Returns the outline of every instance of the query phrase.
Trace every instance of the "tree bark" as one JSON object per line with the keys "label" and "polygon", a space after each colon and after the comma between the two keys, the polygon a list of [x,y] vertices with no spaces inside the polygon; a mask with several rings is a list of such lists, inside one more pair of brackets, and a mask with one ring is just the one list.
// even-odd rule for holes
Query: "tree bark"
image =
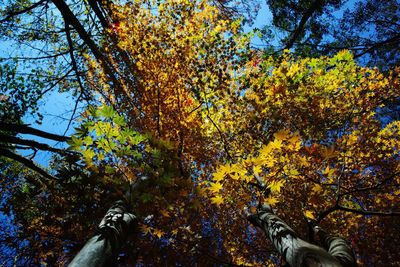
{"label": "tree bark", "polygon": [[329,254],[333,256],[344,266],[349,267],[353,267],[357,266],[355,257],[353,252],[351,248],[344,239],[339,237],[330,235],[319,227],[314,227],[315,234],[319,237],[320,242],[321,242],[325,249],[327,249]]}
{"label": "tree bark", "polygon": [[126,238],[135,226],[138,219],[131,213],[129,213],[126,204],[122,201],[118,201],[113,204],[104,217],[99,225],[99,230],[97,234],[90,239],[75,257],[69,265],[69,267],[102,267],[115,266],[119,252]]}
{"label": "tree bark", "polygon": [[[351,265],[342,265],[340,260],[339,260],[334,256],[336,255],[347,256],[348,250],[343,250],[343,246],[337,246],[339,238],[332,243],[325,237],[326,244],[331,248],[330,245],[334,245],[333,249],[335,255],[331,254],[324,249],[320,247],[307,242],[298,237],[297,235],[286,223],[273,213],[272,209],[269,205],[265,205],[258,210],[257,214],[250,215],[248,218],[250,222],[259,227],[263,230],[278,252],[290,266],[294,267],[301,266],[317,266],[328,267],[353,266]],[[354,257],[343,257],[347,259],[354,264]]]}

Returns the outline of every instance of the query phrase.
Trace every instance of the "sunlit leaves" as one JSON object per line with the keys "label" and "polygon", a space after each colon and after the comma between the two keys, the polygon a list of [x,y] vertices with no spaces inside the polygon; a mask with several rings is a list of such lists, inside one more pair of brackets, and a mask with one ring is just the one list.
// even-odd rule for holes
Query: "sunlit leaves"
{"label": "sunlit leaves", "polygon": [[162,230],[158,229],[154,229],[153,234],[155,236],[158,238],[160,238],[165,234]]}
{"label": "sunlit leaves", "polygon": [[309,210],[307,210],[304,212],[304,216],[308,218],[308,219],[315,220],[316,218],[314,214],[315,213]]}
{"label": "sunlit leaves", "polygon": [[[87,61],[93,88],[115,106],[117,112],[108,107],[98,109],[95,113],[104,122],[86,126],[90,138],[74,140],[75,147],[86,146],[97,153],[87,152],[86,159],[100,157],[98,151],[104,151],[104,161],[115,155],[124,158],[121,165],[133,175],[146,172],[156,179],[137,200],[156,214],[151,229],[145,228],[141,230],[149,238],[163,239],[171,233],[175,236],[184,232],[188,242],[195,239],[195,232],[206,232],[217,228],[226,251],[238,254],[235,258],[236,262],[246,262],[245,251],[240,249],[252,235],[244,230],[242,212],[243,208],[265,203],[271,205],[290,219],[293,227],[302,227],[307,219],[315,220],[319,213],[341,201],[348,206],[355,205],[357,196],[369,201],[363,194],[352,197],[356,189],[385,185],[383,181],[389,172],[395,169],[394,155],[398,154],[397,126],[393,124],[383,130],[377,116],[380,107],[398,96],[390,79],[373,69],[362,68],[356,64],[348,51],[342,51],[332,57],[297,59],[286,50],[280,58],[267,58],[259,51],[251,51],[249,45],[250,35],[240,34],[240,21],[231,21],[220,16],[216,7],[206,1],[137,1],[129,5],[115,4],[112,19],[120,22],[108,30],[117,40],[116,44],[105,38],[102,49],[107,52],[121,83],[120,88],[109,86],[113,83],[100,69],[98,64]],[[383,205],[382,199],[390,200],[389,193],[368,205]],[[327,221],[331,227],[334,223],[330,217]]]}
{"label": "sunlit leaves", "polygon": [[277,181],[271,181],[273,182],[269,183],[268,188],[270,188],[272,192],[280,193],[281,189],[284,185],[285,181],[284,180],[281,180]]}
{"label": "sunlit leaves", "polygon": [[217,195],[217,196],[211,198],[211,202],[216,205],[219,206],[222,204],[223,204],[224,200],[222,196],[221,195]]}
{"label": "sunlit leaves", "polygon": [[[228,145],[231,153],[234,157],[218,165],[215,170],[209,177],[214,184],[208,184],[209,197],[212,203],[221,196],[224,201],[220,208],[227,213],[238,213],[244,207],[264,203],[274,206],[294,223],[300,226],[304,220],[317,220],[317,215],[338,203],[358,209],[384,208],[384,202],[394,206],[392,188],[396,180],[391,174],[399,172],[397,155],[399,150],[397,121],[383,127],[377,115],[384,102],[393,101],[398,94],[395,82],[375,70],[360,67],[354,62],[351,54],[344,50],[333,57],[295,59],[287,51],[278,62],[273,59],[262,59],[257,53],[241,71],[239,80],[245,84],[236,96],[217,95],[220,99],[218,110],[214,109],[212,116],[223,135],[229,138]],[[354,227],[360,218],[356,216],[348,216],[345,221]],[[375,190],[388,190],[386,194],[375,193],[375,202],[370,195]],[[330,226],[335,227],[335,218],[323,218]],[[222,185],[223,189],[213,190],[217,183]]]}
{"label": "sunlit leaves", "polygon": [[277,197],[271,196],[269,197],[266,199],[265,198],[265,203],[269,205],[274,205],[278,203],[279,201]]}
{"label": "sunlit leaves", "polygon": [[[147,138],[126,126],[125,119],[115,111],[112,107],[104,105],[98,108],[90,107],[85,114],[84,121],[78,129],[76,134],[72,137],[70,143],[70,149],[81,152],[87,165],[92,168],[101,167],[106,168],[107,173],[111,174],[113,172],[113,167],[117,169],[128,162],[139,165],[138,160],[142,159],[143,148],[145,148],[144,143]],[[100,166],[105,164],[107,166]],[[128,160],[128,155],[130,159]]]}
{"label": "sunlit leaves", "polygon": [[219,183],[210,183],[210,185],[209,190],[214,193],[218,193],[222,188],[222,185]]}

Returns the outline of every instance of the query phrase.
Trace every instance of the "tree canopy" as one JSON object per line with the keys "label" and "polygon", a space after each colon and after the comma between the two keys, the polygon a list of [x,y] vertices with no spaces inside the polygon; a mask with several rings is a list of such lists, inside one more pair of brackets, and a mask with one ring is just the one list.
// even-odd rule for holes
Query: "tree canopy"
{"label": "tree canopy", "polygon": [[[112,228],[127,241],[114,252],[120,266],[282,266],[286,263],[297,266],[322,258],[334,266],[398,266],[400,259],[396,252],[399,245],[400,199],[400,122],[398,114],[399,92],[399,14],[397,1],[305,1],[215,1],[204,0],[68,1],[60,0],[31,2],[10,0],[2,3],[0,23],[3,44],[19,47],[13,55],[3,52],[0,68],[0,164],[1,211],[10,222],[1,227],[0,259],[5,265],[56,266],[68,264],[91,237],[103,234],[107,220],[119,212],[127,214],[129,229]],[[69,94],[74,97],[64,136],[40,130],[43,116],[39,106],[55,92]],[[246,31],[255,19],[260,5],[268,6],[273,19]],[[311,258],[292,256],[297,253],[284,248],[285,240],[314,251]],[[35,157],[38,151],[52,152],[51,162],[44,166]],[[261,48],[253,46],[251,41],[257,36],[266,46]],[[61,147],[48,141],[61,142]]]}

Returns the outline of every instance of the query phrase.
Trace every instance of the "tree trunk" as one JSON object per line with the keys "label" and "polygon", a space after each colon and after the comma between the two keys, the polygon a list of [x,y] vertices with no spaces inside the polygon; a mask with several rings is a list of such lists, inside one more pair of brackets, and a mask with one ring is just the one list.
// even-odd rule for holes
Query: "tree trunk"
{"label": "tree trunk", "polygon": [[137,221],[136,217],[133,214],[129,213],[126,204],[122,201],[118,201],[113,204],[104,217],[99,225],[99,230],[97,234],[90,239],[75,257],[69,265],[71,267],[88,267],[115,266],[120,249],[129,233],[135,225]]}
{"label": "tree trunk", "polygon": [[[348,251],[349,247],[342,244],[339,240],[345,241],[340,238],[329,239],[330,236],[322,236],[321,234],[326,232],[317,232],[323,240],[329,247],[328,252],[320,247],[307,242],[298,237],[296,233],[283,221],[273,213],[272,209],[269,205],[265,205],[259,209],[257,214],[251,215],[248,218],[250,222],[264,230],[265,233],[276,249],[288,264],[293,267],[302,266],[320,266],[325,267],[330,266],[335,267],[346,266],[355,266],[355,261],[352,253]],[[344,262],[336,256],[344,256],[344,254],[347,261]],[[334,255],[330,254],[331,250],[335,251]],[[345,265],[342,263],[348,263]]]}

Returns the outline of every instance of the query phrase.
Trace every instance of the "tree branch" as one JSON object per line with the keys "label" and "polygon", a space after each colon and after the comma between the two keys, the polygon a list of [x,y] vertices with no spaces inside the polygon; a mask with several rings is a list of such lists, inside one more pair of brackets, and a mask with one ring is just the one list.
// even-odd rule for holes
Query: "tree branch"
{"label": "tree branch", "polygon": [[33,128],[27,125],[22,124],[16,124],[10,123],[0,122],[0,130],[3,131],[16,133],[25,134],[29,134],[57,141],[64,142],[69,141],[71,137],[65,136],[63,136],[46,132],[44,131]]}
{"label": "tree branch", "polygon": [[73,43],[69,26],[69,25],[65,20],[65,25],[67,41],[70,48],[69,50],[70,52],[70,57],[71,61],[77,80],[80,90],[80,94],[76,100],[73,111],[65,131],[64,136],[66,134],[71,124],[79,103],[79,101],[82,96],[84,92],[84,88],[80,76],[77,63],[74,54],[74,50]]}
{"label": "tree branch", "polygon": [[114,75],[115,71],[112,70],[110,64],[108,60],[101,52],[99,48],[92,39],[91,37],[77,18],[73,13],[67,4],[62,0],[52,0],[52,1],[58,9],[62,15],[66,23],[74,27],[80,37],[89,48],[95,57],[102,66],[105,72],[110,78],[116,87],[121,91],[120,87],[121,87],[116,76]]}
{"label": "tree branch", "polygon": [[350,208],[342,206],[338,204],[337,204],[326,210],[321,213],[320,214],[317,218],[315,222],[316,226],[317,225],[326,217],[330,214],[336,211],[341,211],[368,216],[385,216],[383,217],[392,216],[400,216],[400,212],[392,211],[379,211],[363,210]]}
{"label": "tree branch", "polygon": [[339,210],[343,211],[357,214],[364,215],[369,216],[367,215],[376,216],[400,216],[400,212],[390,211],[387,212],[383,211],[376,211],[364,210],[354,209],[338,205],[337,210]]}
{"label": "tree branch", "polygon": [[381,42],[376,43],[374,44],[364,51],[358,54],[354,55],[354,59],[356,59],[366,54],[371,52],[384,45],[397,42],[398,43],[400,39],[400,34],[399,34],[392,37]]}
{"label": "tree branch", "polygon": [[313,14],[316,11],[325,4],[325,1],[317,0],[312,3],[312,4],[308,10],[304,13],[298,25],[288,41],[285,46],[285,49],[289,49],[293,46],[295,42],[299,37],[305,26],[305,25],[310,18]]}
{"label": "tree branch", "polygon": [[44,177],[52,180],[59,181],[59,179],[51,175],[43,169],[36,165],[33,161],[28,159],[24,157],[14,153],[7,149],[4,149],[0,147],[0,152],[2,156],[6,157],[19,162],[21,163],[30,169],[37,172],[38,173]]}
{"label": "tree branch", "polygon": [[46,0],[40,0],[39,2],[35,3],[32,5],[23,9],[16,11],[12,12],[8,12],[6,17],[0,20],[0,24],[5,22],[15,16],[20,15],[24,13],[28,12],[44,3],[48,1]]}
{"label": "tree branch", "polygon": [[52,147],[46,144],[40,143],[36,141],[23,139],[13,136],[9,135],[5,135],[1,133],[0,134],[0,141],[1,139],[0,146],[2,142],[3,143],[10,143],[20,145],[30,146],[31,147],[46,151],[54,152],[60,154],[67,154],[67,150],[60,149]]}
{"label": "tree branch", "polygon": [[381,186],[384,185],[394,178],[396,176],[400,174],[398,173],[394,173],[382,181],[372,186],[359,188],[353,189],[349,191],[344,192],[339,195],[340,197],[351,194],[364,192],[381,189]]}
{"label": "tree branch", "polygon": [[106,30],[109,25],[105,17],[101,11],[97,0],[88,0],[88,2],[90,6],[93,10],[95,14],[98,18],[104,30]]}

